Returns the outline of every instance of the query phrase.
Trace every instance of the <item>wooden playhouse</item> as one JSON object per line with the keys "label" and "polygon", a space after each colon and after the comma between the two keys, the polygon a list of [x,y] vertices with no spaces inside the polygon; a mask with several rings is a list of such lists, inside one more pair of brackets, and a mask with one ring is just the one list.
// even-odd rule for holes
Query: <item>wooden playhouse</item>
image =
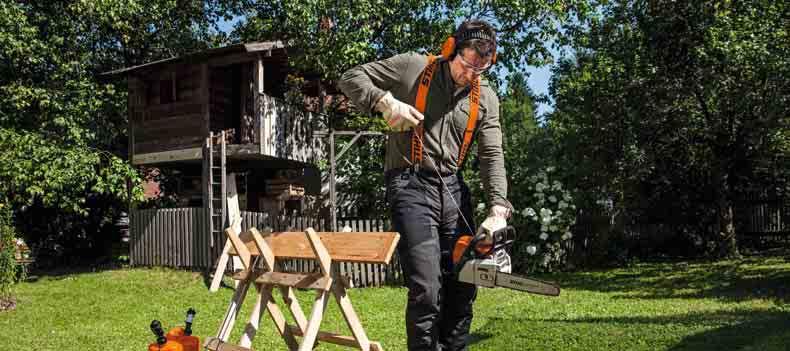
{"label": "wooden playhouse", "polygon": [[[179,180],[164,192],[175,196],[176,208],[130,209],[130,260],[133,265],[155,265],[209,268],[218,254],[217,242],[224,242],[222,231],[227,225],[227,195],[236,196],[239,212],[248,217],[244,227],[255,225],[284,211],[297,212],[304,208],[304,196],[320,194],[321,178],[315,162],[323,157],[323,140],[312,133],[318,128],[318,114],[305,109],[304,105],[292,105],[285,102],[286,78],[290,70],[286,49],[280,41],[232,45],[117,70],[105,75],[125,75],[128,85],[129,159],[133,165],[150,169],[168,168]],[[321,83],[316,80],[307,85],[315,90]]]}

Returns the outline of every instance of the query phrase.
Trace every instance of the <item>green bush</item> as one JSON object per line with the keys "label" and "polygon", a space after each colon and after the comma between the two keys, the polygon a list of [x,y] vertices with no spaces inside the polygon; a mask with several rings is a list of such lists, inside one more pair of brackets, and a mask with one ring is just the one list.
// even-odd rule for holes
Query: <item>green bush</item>
{"label": "green bush", "polygon": [[520,234],[513,247],[514,268],[520,272],[533,272],[538,271],[549,272],[562,269],[567,261],[567,245],[564,244],[572,238],[571,227],[576,222],[576,207],[570,192],[565,190],[564,186],[559,180],[554,167],[548,167],[526,178],[525,187],[520,196],[530,206],[523,208],[517,208],[510,222]]}
{"label": "green bush", "polygon": [[14,255],[16,245],[13,227],[11,224],[11,212],[9,207],[0,201],[0,299],[5,299],[11,297],[11,289],[17,278],[17,268]]}

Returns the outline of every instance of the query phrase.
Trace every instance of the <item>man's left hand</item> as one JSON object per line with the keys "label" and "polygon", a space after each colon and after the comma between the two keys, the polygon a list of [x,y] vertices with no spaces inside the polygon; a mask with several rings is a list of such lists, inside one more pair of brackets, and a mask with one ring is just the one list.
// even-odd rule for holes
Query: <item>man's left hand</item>
{"label": "man's left hand", "polygon": [[500,217],[506,219],[510,217],[511,213],[510,209],[504,206],[499,205],[495,205],[491,207],[489,217]]}
{"label": "man's left hand", "polygon": [[495,205],[490,208],[489,216],[483,221],[478,230],[478,233],[484,232],[489,235],[507,226],[507,219],[510,215],[510,209],[506,207],[498,205]]}

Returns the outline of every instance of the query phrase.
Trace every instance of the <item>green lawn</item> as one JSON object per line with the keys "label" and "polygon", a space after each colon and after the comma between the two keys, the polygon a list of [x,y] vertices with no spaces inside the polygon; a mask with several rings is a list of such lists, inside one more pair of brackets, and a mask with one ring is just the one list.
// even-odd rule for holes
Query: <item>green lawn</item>
{"label": "green lawn", "polygon": [[[480,291],[473,328],[472,350],[790,350],[790,257],[767,257],[712,263],[659,263],[641,264],[625,269],[551,275],[542,278],[560,282],[564,290],[559,298],[544,297],[500,289]],[[215,294],[208,293],[201,275],[189,272],[154,269],[125,269],[48,277],[16,287],[18,310],[0,313],[0,345],[9,350],[143,350],[154,339],[147,327],[152,319],[159,319],[167,329],[182,322],[186,308],[193,307],[198,311],[194,326],[195,334],[202,337],[215,334],[232,293],[228,287]],[[380,341],[387,350],[405,350],[403,319],[406,290],[402,288],[351,289],[350,296],[371,339]],[[283,350],[284,345],[275,333],[270,319],[266,314],[262,320],[261,330],[253,345],[256,350]],[[322,330],[348,332],[335,305],[331,303]],[[299,294],[303,309],[308,311],[314,294],[304,290]],[[247,313],[236,324],[232,341],[237,341]],[[340,348],[322,343],[317,349],[336,350]],[[249,297],[244,310],[248,313],[254,300]]]}

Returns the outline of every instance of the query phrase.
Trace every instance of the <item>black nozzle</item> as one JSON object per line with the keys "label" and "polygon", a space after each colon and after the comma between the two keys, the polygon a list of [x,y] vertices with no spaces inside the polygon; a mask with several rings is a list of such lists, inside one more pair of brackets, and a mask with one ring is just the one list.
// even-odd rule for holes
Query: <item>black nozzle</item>
{"label": "black nozzle", "polygon": [[157,344],[162,345],[166,343],[166,338],[160,322],[157,320],[153,320],[151,323],[150,328],[151,330],[157,338]]}
{"label": "black nozzle", "polygon": [[192,332],[191,326],[195,315],[196,315],[196,311],[192,308],[188,308],[187,314],[185,322],[185,326],[184,335],[189,336],[191,336]]}

